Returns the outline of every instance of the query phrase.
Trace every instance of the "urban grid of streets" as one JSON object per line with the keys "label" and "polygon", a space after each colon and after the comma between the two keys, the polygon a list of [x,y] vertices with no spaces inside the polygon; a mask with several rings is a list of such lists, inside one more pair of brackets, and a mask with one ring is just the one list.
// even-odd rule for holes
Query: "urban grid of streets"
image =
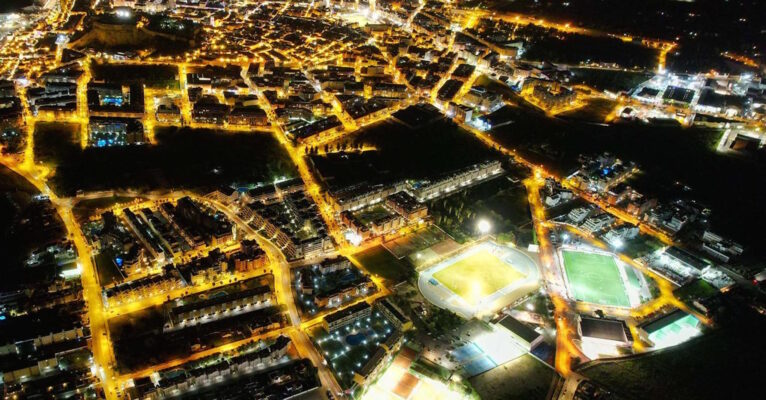
{"label": "urban grid of streets", "polygon": [[[27,149],[21,159],[10,157],[1,158],[3,164],[23,176],[51,200],[65,224],[70,238],[75,244],[82,269],[83,292],[87,305],[93,341],[93,354],[108,398],[115,399],[126,380],[234,348],[242,343],[236,342],[210,349],[127,375],[117,375],[114,370],[115,358],[107,326],[110,317],[162,303],[164,297],[152,299],[107,313],[102,303],[101,288],[90,249],[72,214],[72,205],[75,199],[58,197],[46,184],[47,171],[35,164],[33,152],[33,132],[36,120],[29,111],[27,102],[22,91],[21,95],[27,127]],[[572,358],[581,354],[572,341],[574,311],[564,295],[565,288],[554,250],[547,238],[552,223],[548,221],[538,192],[545,178],[554,178],[566,187],[567,182],[547,171],[542,166],[533,164],[522,158],[512,149],[507,148],[496,142],[487,134],[463,123],[464,128],[486,144],[530,168],[535,173],[525,181],[533,214],[533,220],[540,246],[544,286],[554,301],[557,330],[556,370],[565,377],[570,375]],[[262,237],[223,204],[214,203],[214,207],[223,212],[261,246],[267,252],[275,279],[276,293],[279,303],[287,306],[289,317],[289,327],[258,336],[264,338],[286,333],[291,337],[300,355],[309,358],[318,369],[322,386],[334,393],[342,393],[340,386],[305,333],[305,329],[321,321],[321,315],[307,321],[301,321],[291,292],[290,265],[278,248]],[[345,129],[336,135],[305,145],[296,145],[287,138],[263,94],[248,78],[244,69],[243,74],[251,92],[257,94],[273,128],[269,130],[288,152],[338,246],[338,254],[350,255],[362,249],[345,242],[331,204],[320,192],[320,186],[315,180],[305,156],[306,146],[317,146],[352,134],[362,128],[336,104],[335,110]],[[13,43],[24,43],[38,29],[56,30],[71,14],[72,0],[52,1],[45,2],[44,9],[51,14],[37,22],[34,28],[22,30],[9,40],[2,61],[2,71],[11,75],[28,49],[13,48]],[[667,236],[641,223],[636,218],[586,194],[571,188],[584,199],[628,223],[639,226],[644,233],[654,236],[666,243],[673,242]],[[658,277],[662,296],[633,312],[648,313],[668,303],[693,313],[674,297],[668,283]],[[604,33],[555,24],[518,15],[494,15],[519,23],[528,23],[571,32],[604,36]],[[79,84],[78,97],[79,117],[69,122],[84,122],[86,118],[85,88],[89,79],[87,72]],[[643,40],[644,44],[661,50],[657,67],[661,70],[664,66],[665,54],[673,48],[673,44],[647,40]],[[461,15],[464,26],[473,25],[483,12],[467,10],[456,11],[455,15]],[[197,64],[181,62],[179,67],[181,98],[187,99],[185,79],[187,68]],[[157,198],[178,198],[189,195],[201,202],[211,204],[211,199],[200,198],[186,192],[158,193]],[[196,126],[191,120],[189,103],[185,100],[182,105],[183,123],[188,126]],[[387,289],[379,282],[375,282],[380,290],[371,296],[357,301],[371,300],[388,294]],[[146,112],[146,127],[149,132],[157,125],[152,112]],[[622,260],[648,274],[653,274],[644,267],[622,254]],[[125,63],[150,64],[151,61],[130,60]],[[365,124],[370,124],[389,117],[389,113]],[[159,93],[147,90],[146,97],[150,99]],[[436,96],[436,88],[429,98],[420,100],[433,101]],[[10,59],[8,54],[17,50],[17,59]],[[410,21],[405,25],[405,29],[419,29],[411,26]],[[470,83],[479,76],[478,70],[471,78]],[[587,236],[587,233],[573,231],[573,234]],[[193,290],[202,291],[208,288],[200,287]],[[705,320],[704,316],[694,314],[701,320]],[[147,108],[154,105],[150,102],[146,102]]]}

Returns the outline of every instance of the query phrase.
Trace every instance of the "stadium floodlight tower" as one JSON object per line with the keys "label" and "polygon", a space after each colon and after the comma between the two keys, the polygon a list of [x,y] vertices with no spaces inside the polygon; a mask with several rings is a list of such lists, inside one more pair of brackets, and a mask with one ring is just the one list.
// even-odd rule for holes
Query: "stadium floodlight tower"
{"label": "stadium floodlight tower", "polygon": [[477,224],[477,228],[478,232],[482,235],[486,235],[490,232],[492,227],[490,222],[488,220],[484,219],[480,219]]}

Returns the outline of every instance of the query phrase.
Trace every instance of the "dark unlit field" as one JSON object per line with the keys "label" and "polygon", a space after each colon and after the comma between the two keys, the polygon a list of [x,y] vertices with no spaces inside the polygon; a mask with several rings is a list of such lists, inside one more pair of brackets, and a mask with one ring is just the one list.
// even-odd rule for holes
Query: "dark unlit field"
{"label": "dark unlit field", "polygon": [[470,379],[470,382],[482,400],[546,400],[549,388],[556,374],[551,368],[529,354],[526,354],[509,362]]}
{"label": "dark unlit field", "polygon": [[243,183],[271,182],[277,177],[288,177],[297,175],[295,168],[286,152],[270,134],[226,133],[203,129],[177,128],[162,128],[156,130],[157,144],[108,148],[81,148],[77,134],[78,126],[55,124],[37,124],[34,145],[35,160],[49,165],[55,171],[50,182],[57,193],[63,195],[73,195],[78,191],[134,189],[143,190],[210,187],[234,182]]}

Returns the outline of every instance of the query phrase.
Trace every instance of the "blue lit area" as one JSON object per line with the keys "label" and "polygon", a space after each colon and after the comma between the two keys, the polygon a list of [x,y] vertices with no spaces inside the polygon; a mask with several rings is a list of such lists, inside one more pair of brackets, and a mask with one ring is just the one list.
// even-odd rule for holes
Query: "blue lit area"
{"label": "blue lit area", "polygon": [[109,147],[117,145],[122,145],[126,144],[122,142],[115,139],[109,138],[105,138],[107,139],[98,139],[96,142],[96,147]]}
{"label": "blue lit area", "polygon": [[103,96],[101,99],[101,105],[108,106],[114,106],[121,107],[124,103],[124,98],[121,96],[116,96],[106,95],[108,96]]}
{"label": "blue lit area", "polygon": [[143,143],[143,130],[141,125],[138,121],[137,123],[119,121],[97,122],[91,121],[89,137],[90,146],[100,148],[118,146],[123,146],[131,144]]}

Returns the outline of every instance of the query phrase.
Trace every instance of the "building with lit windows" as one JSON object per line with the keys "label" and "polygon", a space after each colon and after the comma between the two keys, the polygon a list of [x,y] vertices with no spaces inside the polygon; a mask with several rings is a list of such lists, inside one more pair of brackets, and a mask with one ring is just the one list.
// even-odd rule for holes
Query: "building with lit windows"
{"label": "building with lit windows", "polygon": [[331,332],[345,327],[354,323],[358,320],[369,317],[371,314],[372,308],[368,303],[364,301],[334,313],[325,316],[323,320],[323,326],[326,331]]}

